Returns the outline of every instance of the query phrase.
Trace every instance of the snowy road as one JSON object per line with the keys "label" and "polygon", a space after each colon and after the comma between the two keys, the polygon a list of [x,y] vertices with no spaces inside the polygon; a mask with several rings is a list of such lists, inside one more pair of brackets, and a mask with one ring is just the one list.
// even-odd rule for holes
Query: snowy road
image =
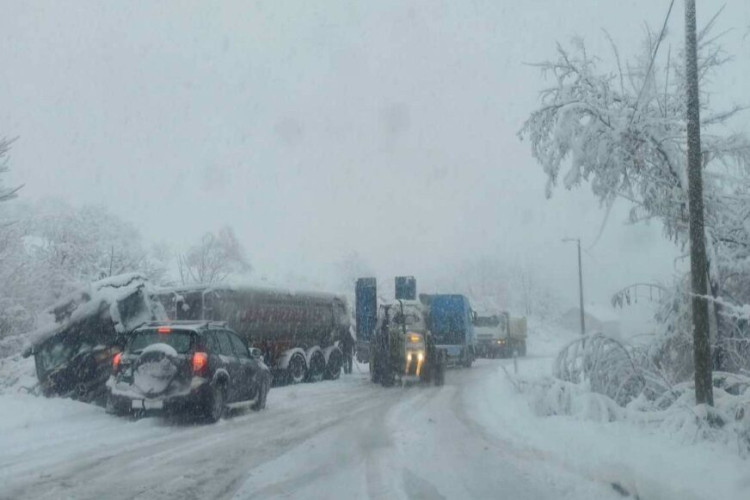
{"label": "snowy road", "polygon": [[[3,414],[15,413],[12,418],[24,423],[2,438],[0,460],[0,498],[128,498],[487,498],[541,499],[578,498],[620,498],[606,482],[581,476],[537,450],[522,445],[505,431],[516,428],[524,414],[502,404],[504,376],[499,364],[509,361],[479,361],[472,369],[448,371],[444,388],[418,387],[384,389],[369,383],[365,374],[357,373],[337,381],[272,389],[267,411],[237,415],[212,426],[189,425],[153,418],[134,422],[105,415],[100,409],[70,401],[41,399],[22,396],[7,399]],[[522,360],[522,365],[542,362],[532,359]]]}

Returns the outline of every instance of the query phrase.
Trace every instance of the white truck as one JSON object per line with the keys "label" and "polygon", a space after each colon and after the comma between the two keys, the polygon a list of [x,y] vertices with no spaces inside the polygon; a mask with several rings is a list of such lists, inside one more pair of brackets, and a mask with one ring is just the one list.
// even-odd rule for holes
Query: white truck
{"label": "white truck", "polygon": [[485,315],[475,314],[473,320],[475,332],[477,356],[488,358],[506,358],[515,355],[526,356],[527,322],[526,317],[513,317],[506,311],[500,313]]}

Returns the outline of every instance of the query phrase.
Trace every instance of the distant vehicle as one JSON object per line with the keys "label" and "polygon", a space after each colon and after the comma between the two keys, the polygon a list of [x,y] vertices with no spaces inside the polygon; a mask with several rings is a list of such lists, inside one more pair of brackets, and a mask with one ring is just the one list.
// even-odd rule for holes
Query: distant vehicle
{"label": "distant vehicle", "polygon": [[513,318],[507,311],[502,313],[485,316],[475,315],[474,324],[477,341],[477,353],[478,357],[495,358],[503,358],[515,355],[526,356],[527,321],[525,317]]}
{"label": "distant vehicle", "polygon": [[123,351],[113,357],[112,374],[107,383],[110,392],[107,402],[107,412],[121,415],[136,412],[156,411],[173,414],[184,413],[203,417],[210,422],[216,422],[223,416],[225,409],[246,406],[256,410],[264,409],[272,378],[270,371],[263,361],[260,351],[248,347],[242,339],[224,323],[204,322],[160,322],[139,328],[130,335]]}
{"label": "distant vehicle", "polygon": [[210,286],[199,286],[163,290],[158,294],[171,320],[214,321],[225,321],[248,345],[261,350],[265,364],[271,369],[275,382],[298,383],[305,381],[312,382],[324,379],[337,379],[340,375],[344,360],[345,351],[351,356],[354,341],[351,335],[349,315],[345,298],[331,294],[312,292],[298,292],[250,287]]}
{"label": "distant vehicle", "polygon": [[132,273],[110,277],[92,283],[67,297],[51,309],[55,321],[53,325],[31,334],[30,344],[23,352],[24,357],[34,356],[37,377],[44,395],[69,397],[87,402],[93,402],[104,405],[106,398],[106,382],[109,376],[112,359],[121,349],[132,330],[150,321],[166,319],[166,314],[144,277],[138,274]]}
{"label": "distant vehicle", "polygon": [[435,346],[434,338],[427,328],[424,305],[417,301],[398,300],[393,303],[381,305],[378,312],[377,323],[370,345],[370,368],[371,380],[384,386],[391,386],[398,381],[405,383],[411,381],[433,382],[441,386],[444,382],[445,352]]}
{"label": "distant vehicle", "polygon": [[427,309],[428,327],[434,337],[437,347],[445,351],[449,365],[470,367],[476,356],[476,349],[473,322],[473,313],[469,301],[465,296],[456,294],[420,294],[419,299]]}

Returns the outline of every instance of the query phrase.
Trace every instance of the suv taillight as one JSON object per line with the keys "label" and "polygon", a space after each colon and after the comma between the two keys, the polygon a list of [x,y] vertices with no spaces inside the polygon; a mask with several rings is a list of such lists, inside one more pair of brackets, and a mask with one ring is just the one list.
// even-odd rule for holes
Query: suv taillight
{"label": "suv taillight", "polygon": [[208,357],[207,353],[203,352],[194,352],[192,359],[192,370],[195,375],[202,375],[206,372],[208,365]]}
{"label": "suv taillight", "polygon": [[112,371],[113,374],[117,374],[120,368],[121,364],[122,353],[120,352],[119,352],[115,354],[113,358]]}

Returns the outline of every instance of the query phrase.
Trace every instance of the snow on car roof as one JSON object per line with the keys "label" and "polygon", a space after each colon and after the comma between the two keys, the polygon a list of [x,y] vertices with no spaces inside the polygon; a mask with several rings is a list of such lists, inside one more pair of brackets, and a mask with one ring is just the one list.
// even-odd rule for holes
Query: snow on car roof
{"label": "snow on car roof", "polygon": [[182,330],[198,330],[210,325],[215,326],[226,326],[226,322],[220,321],[196,320],[170,320],[166,321],[158,321],[149,323],[141,326],[137,329],[138,331],[142,330],[160,328],[160,327],[171,328]]}

